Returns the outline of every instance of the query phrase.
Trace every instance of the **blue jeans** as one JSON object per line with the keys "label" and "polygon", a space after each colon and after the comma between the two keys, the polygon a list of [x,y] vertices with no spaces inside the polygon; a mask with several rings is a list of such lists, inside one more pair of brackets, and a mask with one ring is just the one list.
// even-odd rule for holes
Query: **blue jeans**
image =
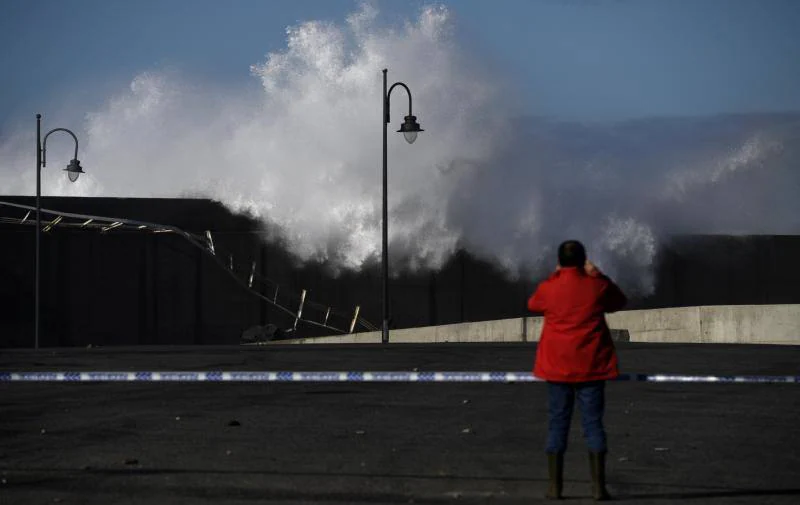
{"label": "blue jeans", "polygon": [[604,395],[605,381],[595,381],[579,383],[564,383],[548,382],[549,410],[549,427],[545,453],[563,453],[567,447],[575,396],[577,396],[580,408],[583,431],[590,452],[607,452],[606,436],[602,421],[604,412]]}

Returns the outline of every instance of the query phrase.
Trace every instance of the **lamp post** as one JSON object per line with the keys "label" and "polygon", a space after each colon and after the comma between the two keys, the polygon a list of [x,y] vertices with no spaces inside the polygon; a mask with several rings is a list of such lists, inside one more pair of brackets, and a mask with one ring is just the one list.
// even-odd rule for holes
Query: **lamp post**
{"label": "lamp post", "polygon": [[53,133],[60,131],[65,132],[72,136],[75,142],[75,149],[74,156],[65,170],[70,181],[75,182],[83,171],[77,158],[78,148],[78,140],[74,133],[67,129],[61,128],[56,128],[48,132],[45,136],[43,142],[41,136],[41,114],[36,114],[37,124],[36,131],[37,137],[36,156],[37,160],[36,173],[36,234],[35,259],[35,349],[39,348],[40,308],[40,245],[41,223],[40,215],[41,183],[41,168],[46,166],[46,146],[47,138]]}
{"label": "lamp post", "polygon": [[383,92],[382,96],[383,106],[383,192],[382,215],[382,263],[383,297],[382,343],[386,344],[389,340],[389,300],[388,277],[388,221],[387,176],[387,127],[390,121],[390,98],[392,90],[397,86],[402,86],[408,94],[409,111],[398,132],[402,132],[406,141],[411,144],[416,140],[418,132],[424,131],[416,121],[416,117],[412,114],[412,97],[408,86],[401,82],[396,82],[387,90],[387,69],[383,69]]}

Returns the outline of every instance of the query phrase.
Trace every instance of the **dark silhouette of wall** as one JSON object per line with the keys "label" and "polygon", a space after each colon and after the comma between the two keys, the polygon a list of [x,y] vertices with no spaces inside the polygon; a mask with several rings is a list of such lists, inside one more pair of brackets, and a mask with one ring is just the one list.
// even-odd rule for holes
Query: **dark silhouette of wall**
{"label": "dark silhouette of wall", "polygon": [[[56,227],[42,235],[41,346],[193,344],[236,344],[246,328],[271,323],[289,329],[295,320],[247,291],[207,255],[179,236],[115,230],[107,232]],[[172,225],[197,234],[211,229],[218,253],[232,253],[239,278],[246,279],[252,261],[256,261],[258,274],[279,283],[279,303],[293,308],[298,306],[300,289],[307,289],[309,299],[333,307],[348,316],[333,320],[338,328],[347,328],[353,308],[360,304],[362,316],[378,326],[382,317],[380,264],[374,263],[357,272],[344,272],[334,276],[326,265],[299,264],[278,244],[265,242],[255,220],[231,214],[220,203],[199,199],[50,198],[43,199],[43,207],[61,211],[139,220]],[[729,304],[800,303],[800,273],[792,260],[800,250],[800,236],[758,236],[754,237],[694,236],[674,238],[660,249],[656,292],[648,298],[632,300],[628,308]],[[510,281],[499,269],[462,251],[452,257],[440,271],[404,274],[391,280],[392,327],[396,328],[515,317],[525,314],[525,301],[540,279],[529,276]],[[27,347],[33,344],[35,232],[32,226],[0,224],[0,347]],[[328,330],[300,324],[297,336],[328,334]],[[306,305],[303,316],[321,322],[325,311]],[[0,199],[33,206],[33,197],[0,197]],[[254,284],[266,296],[273,297],[274,286]]]}
{"label": "dark silhouette of wall", "polygon": [[761,235],[751,236],[695,235],[674,237],[660,248],[657,275],[657,288],[654,295],[646,299],[633,301],[643,308],[677,306],[800,303],[800,270],[794,265],[800,252],[800,236]]}

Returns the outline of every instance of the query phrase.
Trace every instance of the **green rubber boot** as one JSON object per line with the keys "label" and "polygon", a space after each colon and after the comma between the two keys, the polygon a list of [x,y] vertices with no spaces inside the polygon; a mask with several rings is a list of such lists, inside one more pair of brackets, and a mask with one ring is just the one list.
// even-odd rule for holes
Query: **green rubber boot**
{"label": "green rubber boot", "polygon": [[611,498],[606,489],[605,484],[605,459],[606,453],[602,452],[601,453],[589,452],[589,457],[592,482],[592,496],[595,501],[601,501],[610,500]]}
{"label": "green rubber boot", "polygon": [[546,498],[556,500],[562,498],[563,480],[563,453],[547,453],[548,463],[549,485]]}

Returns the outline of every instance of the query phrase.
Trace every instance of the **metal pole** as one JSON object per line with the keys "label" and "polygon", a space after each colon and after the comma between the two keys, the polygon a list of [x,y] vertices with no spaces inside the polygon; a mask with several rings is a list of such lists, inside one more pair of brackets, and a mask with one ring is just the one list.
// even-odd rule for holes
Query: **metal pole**
{"label": "metal pole", "polygon": [[388,236],[387,183],[387,133],[388,115],[387,76],[388,69],[383,69],[383,91],[382,95],[383,107],[383,115],[382,119],[383,127],[383,195],[382,218],[382,268],[383,290],[383,310],[382,343],[389,343],[389,325],[388,320],[389,316],[388,279]]}
{"label": "metal pole", "polygon": [[41,227],[40,212],[40,198],[41,190],[40,186],[41,172],[41,114],[36,114],[37,123],[36,174],[36,229],[35,252],[35,340],[34,344],[35,349],[39,349],[40,302],[40,231]]}

